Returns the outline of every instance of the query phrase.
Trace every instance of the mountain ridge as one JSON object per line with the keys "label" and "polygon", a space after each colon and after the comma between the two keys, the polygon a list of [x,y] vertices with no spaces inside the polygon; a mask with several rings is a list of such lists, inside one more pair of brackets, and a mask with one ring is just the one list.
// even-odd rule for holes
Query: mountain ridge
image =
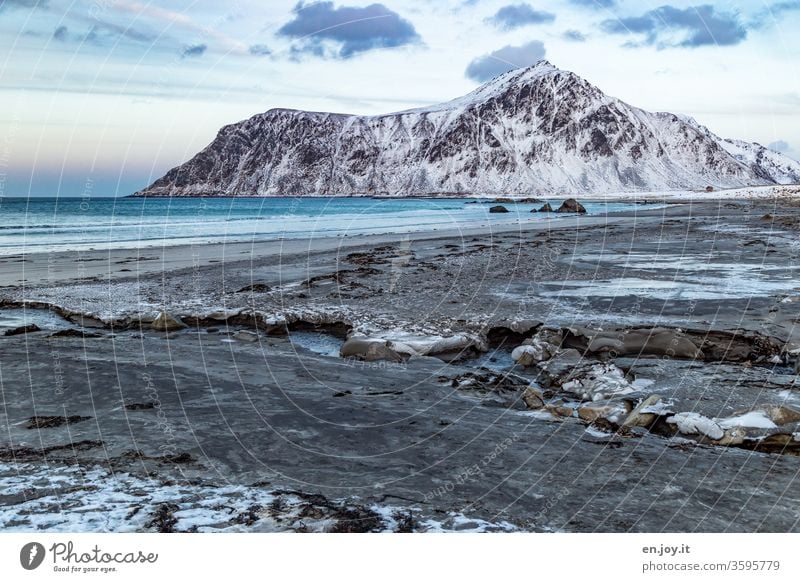
{"label": "mountain ridge", "polygon": [[367,116],[276,108],[222,128],[209,146],[135,195],[144,196],[304,196],[342,196],[363,195],[410,196],[451,194],[474,195],[571,195],[684,189],[727,188],[800,182],[800,163],[757,144],[720,138],[690,117],[664,112],[651,113],[610,96],[577,75],[542,61],[530,67],[510,71],[449,102],[391,113]]}

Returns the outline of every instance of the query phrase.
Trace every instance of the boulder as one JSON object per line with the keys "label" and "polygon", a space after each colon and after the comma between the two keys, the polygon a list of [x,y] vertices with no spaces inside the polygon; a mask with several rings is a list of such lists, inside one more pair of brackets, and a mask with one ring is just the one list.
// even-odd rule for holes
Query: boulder
{"label": "boulder", "polygon": [[552,207],[549,203],[546,203],[538,209],[538,212],[550,213],[554,211]]}
{"label": "boulder", "polygon": [[36,324],[32,323],[27,325],[11,329],[6,330],[3,335],[6,336],[11,336],[37,332],[41,330]]}
{"label": "boulder", "polygon": [[742,444],[747,436],[747,432],[741,427],[733,427],[725,430],[723,437],[719,440],[719,444],[723,446],[734,446]]}
{"label": "boulder", "polygon": [[151,328],[157,331],[168,332],[182,329],[187,326],[178,318],[171,315],[165,311],[161,311],[151,324]]}
{"label": "boulder", "polygon": [[413,356],[434,356],[443,361],[449,362],[473,356],[488,349],[485,341],[480,336],[469,334],[456,334],[451,336],[425,335],[411,334],[397,331],[398,332],[387,332],[370,337],[361,336],[351,339],[382,343],[404,359]]}
{"label": "boulder", "polygon": [[768,417],[777,425],[781,425],[800,422],[800,410],[783,405],[765,405],[762,408]]}
{"label": "boulder", "polygon": [[549,411],[553,416],[561,418],[570,417],[574,416],[575,410],[571,407],[567,406],[563,401],[556,401],[545,406],[545,410]]}
{"label": "boulder", "polygon": [[596,401],[608,399],[614,396],[619,396],[635,392],[634,388],[626,378],[624,371],[612,364],[601,363],[584,366],[574,370],[561,385],[561,390],[573,394],[583,401]]}
{"label": "boulder", "polygon": [[574,198],[570,198],[565,200],[562,204],[555,212],[560,213],[585,213],[587,212],[584,206],[578,202]]}
{"label": "boulder", "polygon": [[518,364],[527,367],[535,365],[542,361],[549,360],[557,352],[558,348],[538,338],[531,338],[523,342],[523,345],[519,346],[512,351],[511,358]]}
{"label": "boulder", "polygon": [[660,328],[649,328],[625,330],[613,330],[603,331],[574,327],[565,330],[563,346],[591,353],[607,353],[613,356],[635,355],[640,356],[667,356],[671,358],[694,359],[701,358],[703,354],[698,345],[678,329]]}
{"label": "boulder", "polygon": [[599,419],[605,419],[614,425],[619,426],[621,422],[628,415],[629,411],[624,402],[620,401],[600,401],[582,404],[577,411],[578,417],[588,423],[593,423]]}
{"label": "boulder", "polygon": [[514,199],[506,197],[499,197],[494,200],[494,202],[499,204],[514,203],[515,201]]}
{"label": "boulder", "polygon": [[259,338],[258,334],[254,332],[246,330],[240,330],[234,334],[234,338],[240,341],[249,342],[258,342]]}
{"label": "boulder", "polygon": [[551,359],[541,362],[539,366],[546,375],[544,377],[555,383],[560,382],[562,377],[567,376],[583,362],[583,357],[576,349],[560,349]]}
{"label": "boulder", "polygon": [[353,358],[365,361],[374,361],[383,360],[393,362],[401,362],[405,359],[391,347],[391,342],[385,340],[381,340],[358,338],[351,338],[344,342],[340,350],[341,357],[346,358]]}
{"label": "boulder", "polygon": [[628,416],[622,424],[626,427],[640,427],[649,428],[661,416],[663,416],[671,412],[659,395],[653,394],[643,400]]}
{"label": "boulder", "polygon": [[527,387],[522,395],[522,399],[528,409],[534,410],[535,409],[540,409],[544,407],[544,398],[541,392],[537,389],[532,387]]}
{"label": "boulder", "polygon": [[489,212],[492,213],[508,213],[509,211],[506,207],[501,205],[496,205],[498,206],[494,206],[490,207]]}

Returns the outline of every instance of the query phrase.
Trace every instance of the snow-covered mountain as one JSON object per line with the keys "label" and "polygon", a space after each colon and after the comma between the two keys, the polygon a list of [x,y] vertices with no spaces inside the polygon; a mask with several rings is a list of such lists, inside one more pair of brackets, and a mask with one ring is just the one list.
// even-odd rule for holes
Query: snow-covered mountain
{"label": "snow-covered mountain", "polygon": [[607,95],[580,77],[542,61],[533,66],[503,74],[465,96],[440,105],[377,116],[362,116],[275,109],[221,129],[211,145],[137,194],[150,196],[237,195],[428,195],[445,194],[502,195],[572,194],[737,187],[781,183],[800,183],[800,163],[756,144],[722,139],[688,117],[667,113],[649,113]]}

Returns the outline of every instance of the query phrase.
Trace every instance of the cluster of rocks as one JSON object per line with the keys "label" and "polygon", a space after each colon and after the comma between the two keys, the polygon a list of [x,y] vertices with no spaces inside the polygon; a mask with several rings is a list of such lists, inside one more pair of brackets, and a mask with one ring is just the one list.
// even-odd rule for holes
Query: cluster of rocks
{"label": "cluster of rocks", "polygon": [[[534,213],[575,213],[582,214],[587,212],[586,208],[583,205],[573,198],[569,198],[562,203],[558,209],[554,210],[548,201],[538,209],[530,210]],[[497,205],[490,207],[489,212],[492,213],[508,213],[509,211],[504,205]],[[515,202],[526,202],[530,199],[522,199]],[[497,199],[496,202],[499,202],[507,199]],[[513,200],[509,200],[510,202],[514,202]]]}
{"label": "cluster of rocks", "polygon": [[507,372],[496,372],[483,369],[478,372],[468,372],[452,378],[444,376],[438,378],[440,382],[449,384],[453,388],[461,392],[480,398],[483,405],[496,406],[517,409],[537,410],[545,406],[545,394],[531,381],[518,375]]}
{"label": "cluster of rocks", "polygon": [[400,362],[405,361],[412,357],[433,357],[446,362],[456,361],[472,357],[488,349],[485,340],[474,334],[458,334],[446,337],[438,336],[419,336],[404,334],[397,332],[386,332],[378,336],[367,336],[359,334],[354,334],[345,341],[340,350],[341,357],[367,361],[374,361],[383,360],[393,362]]}
{"label": "cluster of rocks", "polygon": [[[635,378],[611,362],[599,362],[586,358],[600,354],[649,354],[693,359],[703,357],[703,350],[682,331],[657,328],[649,330],[633,330],[627,333],[616,331],[590,333],[586,330],[544,330],[513,350],[512,357],[518,365],[528,368],[535,367],[539,373],[539,379],[549,387],[550,400],[542,399],[542,408],[561,418],[575,417],[595,428],[606,432],[627,435],[643,430],[662,436],[702,444],[739,447],[752,450],[789,454],[800,454],[800,410],[785,405],[765,404],[738,411],[724,418],[711,418],[694,411],[675,412],[673,402],[659,395],[642,391],[652,382]],[[763,360],[766,354],[754,354],[752,348],[748,356]],[[730,355],[735,360],[742,355],[734,347]]]}

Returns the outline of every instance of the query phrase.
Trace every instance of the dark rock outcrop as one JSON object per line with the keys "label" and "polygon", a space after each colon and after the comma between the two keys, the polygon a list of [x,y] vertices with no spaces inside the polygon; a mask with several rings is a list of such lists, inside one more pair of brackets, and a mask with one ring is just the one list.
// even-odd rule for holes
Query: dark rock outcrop
{"label": "dark rock outcrop", "polygon": [[563,202],[561,206],[554,212],[558,213],[586,213],[585,207],[573,198],[569,198]]}

